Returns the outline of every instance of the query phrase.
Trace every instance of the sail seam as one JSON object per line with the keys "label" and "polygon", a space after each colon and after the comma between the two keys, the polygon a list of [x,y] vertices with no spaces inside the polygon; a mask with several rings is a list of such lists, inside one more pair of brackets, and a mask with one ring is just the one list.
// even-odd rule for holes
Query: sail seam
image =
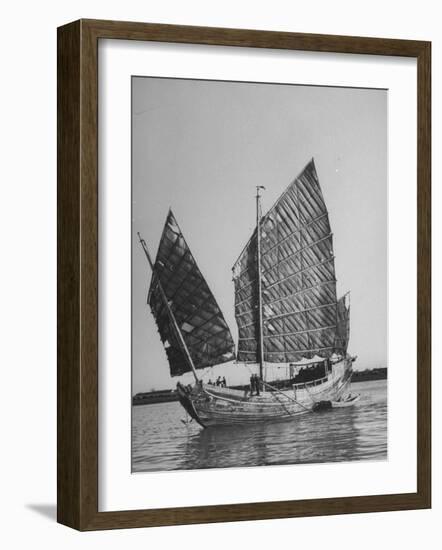
{"label": "sail seam", "polygon": [[266,320],[273,320],[292,315],[299,313],[304,313],[333,306],[336,306],[336,302],[332,302],[330,303],[324,304],[322,305],[304,309],[300,310],[293,311],[277,315],[271,316],[266,317]]}
{"label": "sail seam", "polygon": [[[311,243],[307,246],[303,247],[275,263],[270,267],[262,271],[263,275],[264,274],[271,272],[274,268],[285,262],[304,251],[309,250],[318,244],[324,241],[333,236],[333,232],[329,232],[328,234],[315,242]],[[253,285],[254,280],[248,281],[248,283],[236,288],[236,292],[239,292]],[[250,268],[246,268],[241,274],[242,275]],[[269,252],[263,252],[264,257]],[[302,270],[295,273],[301,273]]]}
{"label": "sail seam", "polygon": [[[305,333],[321,331],[321,330],[334,329],[336,328],[336,325],[327,325],[329,326],[324,326],[312,329],[309,329],[300,331],[281,333],[274,335],[268,334],[270,335],[264,335],[263,338],[277,338],[287,336],[292,336]],[[253,337],[249,337],[247,338],[240,338],[237,340],[242,341],[255,340],[255,338]]]}
{"label": "sail seam", "polygon": [[321,282],[315,285],[313,285],[304,289],[277,299],[266,302],[265,305],[273,305],[282,301],[286,299],[295,297],[296,296],[320,287],[322,286],[326,286],[330,284],[336,283],[336,279],[334,278],[329,280]]}
{"label": "sail seam", "polygon": [[263,255],[267,254],[273,251],[274,249],[279,247],[288,241],[292,237],[296,234],[307,229],[316,224],[316,223],[324,218],[328,217],[328,213],[324,213],[307,224],[294,230],[294,231],[290,233],[280,241],[275,244],[267,250],[263,251]]}
{"label": "sail seam", "polygon": [[270,272],[279,265],[284,263],[291,259],[297,255],[307,250],[309,250],[320,243],[330,238],[334,234],[330,232],[325,236],[318,240],[313,242],[308,245],[303,247],[289,255],[284,258],[278,262],[275,263],[268,268],[263,271],[263,275]]}
{"label": "sail seam", "polygon": [[285,278],[270,285],[266,286],[265,290],[267,290],[276,286],[290,279],[311,269],[313,269],[321,265],[323,265],[333,261],[335,257],[334,255],[330,256],[330,257],[315,264],[313,264],[298,271],[293,273]]}
{"label": "sail seam", "polygon": [[[266,286],[264,290],[267,290],[292,278],[310,269],[313,269],[321,265],[328,263],[333,260],[334,260],[335,256],[333,255],[328,258],[319,262],[297,271],[293,273],[281,280]],[[246,285],[243,286],[239,289],[235,289],[235,294],[253,285],[254,281],[252,281]],[[236,303],[235,306],[239,305],[247,300],[251,297],[249,297],[239,302]]]}
{"label": "sail seam", "polygon": [[[281,314],[273,316],[269,316],[264,319],[264,321],[274,320],[280,318],[307,312],[325,308],[333,306],[336,306],[336,302],[330,302],[332,303],[325,304],[311,308],[299,310],[295,310]],[[241,330],[252,326],[256,323],[253,322],[243,326],[239,329]]]}
{"label": "sail seam", "polygon": [[[292,298],[303,293],[308,292],[314,289],[322,286],[326,286],[333,283],[337,283],[335,278],[333,279],[327,280],[298,291],[280,298],[273,300],[266,301],[265,305],[273,305],[287,299]],[[251,313],[251,310],[249,310],[244,312],[235,314],[237,318]],[[235,306],[239,306],[250,298],[237,303]],[[264,289],[264,295],[267,290],[268,289]],[[282,282],[284,281],[279,281]]]}
{"label": "sail seam", "polygon": [[[267,250],[263,251],[263,255],[267,254],[276,248],[279,247],[292,237],[294,235],[309,228],[314,225],[319,221],[324,218],[328,218],[328,211],[319,216],[308,223],[288,234],[284,239],[277,243]],[[244,248],[239,257],[232,268],[232,271],[235,271],[236,267],[241,261],[243,255],[251,241],[254,235],[254,233]],[[242,271],[240,275],[236,277],[234,276],[234,280],[239,279],[245,273],[250,270],[250,267],[245,267]],[[267,215],[263,217],[263,223],[265,223],[266,219]],[[265,229],[262,231],[266,232]]]}

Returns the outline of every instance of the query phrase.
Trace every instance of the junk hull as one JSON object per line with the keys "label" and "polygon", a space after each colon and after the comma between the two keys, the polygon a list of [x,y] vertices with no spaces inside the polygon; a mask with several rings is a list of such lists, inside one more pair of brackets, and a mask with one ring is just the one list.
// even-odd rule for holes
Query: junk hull
{"label": "junk hull", "polygon": [[331,370],[325,377],[305,383],[293,384],[291,388],[281,390],[271,389],[265,384],[266,389],[258,395],[251,396],[247,390],[239,390],[201,383],[190,386],[177,385],[178,396],[181,404],[192,418],[198,422],[202,427],[279,420],[287,420],[313,411],[316,403],[323,401],[337,401],[345,395],[351,378],[352,370],[352,358],[347,357],[332,365]]}

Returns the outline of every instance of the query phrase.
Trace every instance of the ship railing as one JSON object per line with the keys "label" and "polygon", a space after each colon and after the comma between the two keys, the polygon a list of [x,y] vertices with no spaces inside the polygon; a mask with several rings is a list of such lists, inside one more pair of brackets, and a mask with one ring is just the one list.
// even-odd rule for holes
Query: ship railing
{"label": "ship railing", "polygon": [[224,394],[228,394],[236,396],[243,396],[245,391],[244,389],[239,389],[229,388],[225,386],[218,386],[214,384],[203,383],[203,388],[208,390],[214,393]]}
{"label": "ship railing", "polygon": [[300,382],[296,384],[293,384],[293,387],[295,390],[299,389],[312,387],[320,385],[328,381],[329,380],[329,376],[327,374],[326,376],[318,379],[307,382]]}

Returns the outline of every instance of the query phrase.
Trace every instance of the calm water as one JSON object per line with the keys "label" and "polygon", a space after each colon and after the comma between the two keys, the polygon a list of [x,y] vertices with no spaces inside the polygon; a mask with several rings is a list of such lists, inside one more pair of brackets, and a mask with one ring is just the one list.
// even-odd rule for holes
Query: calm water
{"label": "calm water", "polygon": [[252,426],[215,427],[203,429],[194,421],[186,426],[181,421],[187,414],[178,402],[145,405],[133,407],[132,439],[133,443],[132,468],[134,472],[147,471],[267,465],[387,459],[387,380],[353,383],[350,392],[361,394],[361,399],[352,407],[303,415],[294,420],[258,423]]}

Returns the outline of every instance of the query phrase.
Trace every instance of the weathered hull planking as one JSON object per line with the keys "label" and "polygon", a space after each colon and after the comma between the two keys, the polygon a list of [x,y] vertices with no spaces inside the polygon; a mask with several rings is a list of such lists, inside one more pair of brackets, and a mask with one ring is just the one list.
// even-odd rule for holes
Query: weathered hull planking
{"label": "weathered hull planking", "polygon": [[295,384],[289,389],[262,392],[259,396],[255,395],[251,396],[244,391],[201,383],[191,387],[186,387],[178,384],[177,389],[180,402],[190,416],[194,419],[203,427],[275,420],[289,419],[312,411],[317,403],[324,401],[337,401],[345,394],[350,382],[352,371],[352,357],[347,357],[332,365],[331,370],[324,378],[304,383]]}

